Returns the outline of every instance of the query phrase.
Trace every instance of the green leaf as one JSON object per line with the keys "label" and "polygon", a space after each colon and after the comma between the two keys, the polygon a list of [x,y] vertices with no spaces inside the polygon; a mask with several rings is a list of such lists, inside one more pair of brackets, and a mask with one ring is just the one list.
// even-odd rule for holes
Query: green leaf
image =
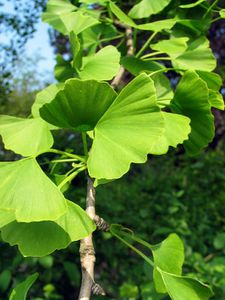
{"label": "green leaf", "polygon": [[219,15],[220,13],[221,18],[225,19],[225,9],[222,9],[219,11]]}
{"label": "green leaf", "polygon": [[182,37],[180,38],[173,38],[166,40],[162,40],[155,44],[152,44],[151,47],[154,50],[162,52],[167,54],[173,59],[174,59],[179,55],[184,52],[187,48],[187,41],[190,39],[186,37]]}
{"label": "green leaf", "polygon": [[156,74],[150,77],[153,79],[156,90],[157,97],[157,101],[158,105],[162,108],[169,105],[172,98],[173,98],[174,94],[172,89],[170,83],[169,79],[163,74]]}
{"label": "green leaf", "polygon": [[131,18],[138,19],[146,18],[150,16],[158,13],[164,9],[171,1],[172,0],[159,0],[155,1],[143,0],[137,4],[133,7],[129,13],[129,15]]}
{"label": "green leaf", "polygon": [[34,273],[34,274],[27,277],[25,281],[22,282],[15,287],[10,295],[10,296],[9,300],[26,300],[27,298],[27,294],[29,290],[38,277],[39,276],[38,273]]}
{"label": "green leaf", "polygon": [[15,213],[12,211],[10,211],[0,210],[0,228],[3,227],[8,224],[15,220]]}
{"label": "green leaf", "polygon": [[87,236],[96,229],[94,222],[89,218],[85,211],[71,201],[67,201],[68,205],[68,209],[66,213],[58,219],[53,222],[51,221],[24,223],[19,223],[15,221],[7,225],[1,229],[2,233],[2,237],[4,241],[8,242],[11,246],[18,245],[20,252],[25,256],[41,257],[48,255],[56,250],[66,248],[71,242],[79,240]]}
{"label": "green leaf", "polygon": [[12,279],[12,275],[10,271],[11,270],[7,270],[7,269],[3,271],[0,275],[0,291],[3,293],[7,290],[9,286]]}
{"label": "green leaf", "polygon": [[74,77],[75,73],[75,71],[73,67],[72,66],[70,61],[66,61],[62,56],[63,55],[58,54],[56,58],[56,64],[54,69],[54,73],[55,77],[59,82],[63,82],[72,77]]}
{"label": "green leaf", "polygon": [[169,146],[176,148],[178,144],[182,144],[185,140],[187,140],[189,135],[191,131],[190,123],[190,119],[186,117],[181,115],[164,112],[163,111],[163,115],[165,124],[165,131],[161,138],[159,140],[152,149],[152,154],[156,154],[159,155],[167,153],[169,149]]}
{"label": "green leaf", "polygon": [[209,287],[194,279],[186,277],[179,276],[162,271],[160,268],[157,268],[161,275],[166,288],[168,293],[170,296],[172,300],[208,300],[213,294],[210,288]]}
{"label": "green leaf", "polygon": [[206,1],[207,0],[199,0],[193,3],[181,5],[178,6],[181,8],[188,8],[186,9],[191,8],[192,8],[197,6],[202,3]]}
{"label": "green leaf", "polygon": [[79,38],[77,36],[74,32],[71,32],[70,37],[70,41],[71,49],[73,54],[73,58],[72,65],[73,67],[76,71],[81,67],[82,63],[82,49]]}
{"label": "green leaf", "polygon": [[47,23],[60,32],[65,35],[69,35],[72,31],[73,32],[77,35],[86,29],[99,23],[99,21],[91,16],[87,15],[84,14],[79,11],[75,11],[77,12],[68,12],[60,14],[50,13],[43,13],[42,16],[42,21]]}
{"label": "green leaf", "polygon": [[213,244],[215,248],[215,249],[222,250],[225,248],[225,233],[220,233],[218,234],[217,234],[213,242]]}
{"label": "green leaf", "polygon": [[128,171],[132,162],[137,163],[144,163],[147,158],[147,154],[150,153],[152,148],[157,142],[164,131],[164,123],[162,115],[156,103],[156,93],[153,82],[146,74],[142,74],[137,77],[124,88],[97,124],[94,130],[94,140],[88,161],[88,169],[91,177],[99,179],[110,179],[119,178]]}
{"label": "green leaf", "polygon": [[164,66],[156,62],[152,61],[145,61],[139,58],[134,57],[130,56],[131,57],[123,57],[121,61],[122,64],[132,75],[137,76],[141,73],[145,72],[146,73],[151,73],[155,71],[157,71],[164,68]]}
{"label": "green leaf", "polygon": [[13,151],[24,156],[35,156],[50,149],[53,144],[53,138],[50,131],[47,123],[40,118],[28,119],[19,118],[10,116],[0,115],[0,134],[2,137],[5,148]]}
{"label": "green leaf", "polygon": [[53,84],[44,89],[36,95],[36,98],[34,103],[32,106],[32,114],[34,118],[39,117],[40,115],[39,111],[42,106],[47,103],[51,102],[55,97],[58,92],[64,88],[64,83],[60,83],[58,84]]}
{"label": "green leaf", "polygon": [[151,249],[153,254],[154,262],[155,266],[153,275],[154,277],[154,282],[157,292],[161,293],[165,293],[166,289],[162,278],[160,273],[157,268],[159,268],[164,271],[177,275],[182,275],[182,268],[184,261],[184,248],[182,240],[175,234],[170,234],[164,241],[157,245],[151,246]]}
{"label": "green leaf", "polygon": [[44,173],[41,169],[36,160],[32,158],[28,158],[13,162],[0,162],[0,198],[1,196],[0,210],[13,211],[15,214],[15,219],[20,222],[27,222],[47,220],[55,220],[65,213],[67,208],[66,201],[62,193]]}
{"label": "green leaf", "polygon": [[59,92],[51,103],[47,104],[40,110],[42,118],[48,122],[59,127],[66,128],[70,128],[81,131],[88,131],[94,129],[95,125],[111,104],[118,94],[106,83],[102,83],[92,80],[86,81],[82,81],[78,79],[72,79],[67,81],[63,90]]}
{"label": "green leaf", "polygon": [[120,68],[120,54],[115,46],[106,46],[96,53],[96,54],[88,56],[83,58],[83,62],[82,67],[79,73],[80,78],[83,80],[87,79],[104,80],[111,80],[118,72]]}
{"label": "green leaf", "polygon": [[174,59],[173,64],[176,68],[180,68],[186,70],[193,69],[195,70],[210,71],[214,70],[216,66],[216,60],[209,45],[209,42],[206,37],[203,36],[193,41],[189,42],[188,47],[181,55],[177,56],[175,60]]}
{"label": "green leaf", "polygon": [[72,3],[68,0],[49,0],[47,3],[47,12],[51,13],[60,14],[66,12],[71,12],[77,9],[77,7],[71,4]]}
{"label": "green leaf", "polygon": [[109,3],[110,9],[117,18],[123,23],[127,25],[132,27],[136,27],[137,26],[135,22],[126,14],[114,3],[110,1],[110,5]]}
{"label": "green leaf", "polygon": [[164,20],[154,21],[154,22],[143,24],[137,25],[136,28],[140,30],[144,30],[158,32],[165,30],[169,30],[170,29],[176,24],[176,20],[174,19],[166,19]]}
{"label": "green leaf", "polygon": [[197,70],[197,74],[201,77],[200,78],[204,80],[208,87],[209,91],[209,101],[211,104],[211,106],[221,110],[224,110],[224,101],[222,96],[220,92],[219,93],[220,88],[222,85],[222,80],[220,76],[218,74],[210,72],[198,71]]}
{"label": "green leaf", "polygon": [[189,140],[184,142],[185,149],[187,150],[188,154],[193,155],[197,154],[205,147],[211,142],[214,136],[214,120],[213,116],[211,112],[211,106],[209,102],[209,98],[208,89],[206,83],[193,71],[187,71],[182,78],[176,90],[174,98],[171,103],[171,107],[173,112],[180,114],[185,115],[191,119],[191,127],[192,131],[189,137]]}

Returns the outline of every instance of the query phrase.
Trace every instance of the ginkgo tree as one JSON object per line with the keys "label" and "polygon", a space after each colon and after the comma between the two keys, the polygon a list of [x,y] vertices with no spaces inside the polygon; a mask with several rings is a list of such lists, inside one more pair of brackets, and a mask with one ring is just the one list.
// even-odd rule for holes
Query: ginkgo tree
{"label": "ginkgo tree", "polygon": [[[0,115],[0,132],[5,148],[13,151],[21,156],[17,161],[0,163],[0,227],[2,239],[12,246],[16,245],[24,256],[40,257],[65,248],[72,242],[81,240],[80,252],[82,271],[82,281],[79,299],[90,299],[92,294],[106,294],[100,284],[95,282],[94,274],[95,254],[92,237],[96,229],[108,230],[113,235],[143,258],[146,262],[152,266],[155,288],[158,293],[167,293],[172,300],[207,300],[213,295],[210,287],[194,279],[182,275],[182,266],[184,262],[184,249],[182,241],[176,234],[172,234],[159,244],[153,245],[139,238],[137,234],[121,225],[111,225],[95,212],[95,188],[124,176],[129,170],[132,163],[146,163],[149,154],[156,155],[166,154],[170,147],[176,148],[181,143],[189,156],[199,154],[213,139],[215,130],[212,108],[223,110],[224,104],[220,89],[222,81],[219,75],[213,72],[216,67],[216,60],[207,39],[207,33],[211,23],[219,18],[225,18],[224,9],[219,7],[217,1],[184,1],[162,0],[152,1],[144,0],[134,2],[125,12],[121,1],[100,0],[95,3],[91,0],[79,0],[75,5],[68,0],[48,0],[46,11],[42,14],[42,20],[67,37],[71,51],[71,58],[67,60],[58,54],[55,69],[55,76],[58,82],[54,83],[38,93],[29,118]],[[87,189],[86,212],[75,203],[76,199],[66,199],[63,192],[66,184],[70,184],[81,171],[87,174]],[[56,133],[63,129],[68,129],[81,135],[83,143],[83,153],[76,153],[76,144],[72,153],[53,148],[54,141],[52,131]],[[40,155],[48,157],[47,153],[54,153],[57,157],[53,163],[66,163],[71,169],[65,173],[60,182],[53,182],[40,166],[37,159]],[[38,278],[35,273],[13,291],[9,299],[22,299],[27,293],[29,286]],[[179,80],[174,90],[166,74],[170,71],[175,72]],[[138,244],[150,251],[151,255],[139,250]],[[138,40],[144,34],[146,41],[141,46]],[[190,15],[193,10],[197,10],[198,14]]]}

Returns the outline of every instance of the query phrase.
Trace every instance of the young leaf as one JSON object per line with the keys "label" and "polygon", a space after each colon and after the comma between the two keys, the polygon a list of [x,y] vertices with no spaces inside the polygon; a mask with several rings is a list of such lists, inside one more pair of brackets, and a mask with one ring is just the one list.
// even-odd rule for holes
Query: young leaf
{"label": "young leaf", "polygon": [[71,242],[79,240],[87,236],[94,231],[96,227],[93,221],[88,216],[84,210],[77,205],[70,201],[67,201],[68,205],[68,209],[66,213],[58,219],[53,222],[52,221],[24,223],[19,223],[15,221],[7,225],[1,229],[3,240],[9,243],[13,246],[18,245],[20,252],[25,256],[42,257],[60,249],[66,248]]}
{"label": "young leaf", "polygon": [[163,271],[159,268],[157,268],[158,271],[162,277],[164,283],[167,291],[170,296],[172,300],[208,300],[213,294],[210,288],[209,287],[194,279],[186,277],[174,275]]}
{"label": "young leaf", "polygon": [[214,136],[214,120],[213,116],[211,112],[211,106],[209,102],[209,98],[208,89],[206,83],[193,71],[187,71],[180,81],[176,90],[174,98],[171,102],[171,107],[173,112],[187,116],[191,119],[191,133],[189,137],[189,140],[184,142],[185,148],[190,155],[194,155],[198,153],[211,142]]}
{"label": "young leaf", "polygon": [[225,9],[222,9],[219,11],[219,15],[220,13],[221,18],[225,19]]}
{"label": "young leaf", "polygon": [[59,14],[67,12],[71,12],[77,9],[77,7],[71,4],[72,3],[68,0],[49,0],[47,3],[47,12],[52,13]]}
{"label": "young leaf", "polygon": [[88,161],[88,169],[91,177],[99,179],[110,179],[119,178],[128,171],[131,163],[142,163],[146,161],[147,155],[158,141],[164,131],[164,123],[162,115],[156,103],[156,93],[153,81],[145,74],[142,74],[137,77],[124,88],[97,124],[94,130],[94,136],[95,136]]}
{"label": "young leaf", "polygon": [[176,148],[178,144],[182,144],[185,140],[187,140],[189,135],[191,131],[190,123],[190,119],[186,117],[181,115],[164,112],[161,114],[163,114],[165,125],[165,130],[164,134],[160,137],[159,141],[156,143],[152,149],[151,153],[153,154],[160,155],[167,153],[169,149],[169,146]]}
{"label": "young leaf", "polygon": [[117,18],[123,23],[127,25],[132,27],[136,27],[137,26],[135,22],[120,9],[116,4],[111,1],[110,2],[110,9]]}
{"label": "young leaf", "polygon": [[184,8],[189,9],[187,8],[192,8],[199,5],[200,4],[206,1],[207,0],[199,0],[193,3],[181,5],[179,5],[180,8]]}
{"label": "young leaf", "polygon": [[172,58],[170,59],[174,59],[182,53],[187,49],[187,41],[190,39],[186,37],[181,37],[179,38],[173,38],[166,40],[162,40],[156,43],[151,45],[151,48],[154,50],[162,52],[167,54]]}
{"label": "young leaf", "polygon": [[158,105],[162,108],[169,105],[171,100],[172,99],[174,95],[173,91],[171,87],[171,84],[168,78],[163,74],[156,74],[150,77],[153,79],[155,85],[157,97],[157,101]]}
{"label": "young leaf", "polygon": [[64,83],[59,83],[57,84],[53,84],[44,89],[36,95],[36,98],[34,103],[32,106],[32,114],[34,118],[39,117],[40,115],[39,111],[42,106],[47,103],[51,102],[55,97],[58,92],[64,88]]}
{"label": "young leaf", "polygon": [[80,78],[83,80],[87,79],[104,80],[111,80],[118,72],[120,68],[120,54],[115,46],[106,46],[96,53],[96,54],[88,56],[83,58],[83,62],[82,67],[79,73]]}
{"label": "young leaf", "polygon": [[71,79],[66,82],[63,90],[59,92],[51,103],[45,105],[40,111],[43,118],[48,122],[59,127],[65,128],[69,128],[81,131],[88,131],[94,129],[95,125],[111,104],[118,94],[106,83],[102,83],[92,80],[86,81],[82,81],[78,79]]}
{"label": "young leaf", "polygon": [[0,195],[1,199],[0,208],[1,210],[12,211],[15,213],[15,219],[20,222],[27,222],[49,220],[55,220],[57,219],[66,212],[67,206],[66,201],[62,193],[44,173],[41,169],[36,160],[32,158],[28,158],[13,162],[0,162]]}
{"label": "young leaf", "polygon": [[182,240],[175,234],[170,234],[164,241],[157,245],[151,246],[151,250],[153,254],[154,262],[155,266],[153,275],[154,277],[154,282],[156,290],[160,293],[164,293],[167,291],[160,273],[157,268],[159,268],[164,271],[177,275],[182,275],[182,268],[184,261],[184,248]]}
{"label": "young leaf", "polygon": [[47,123],[40,118],[28,119],[19,118],[5,115],[0,115],[0,134],[2,137],[5,148],[13,151],[24,156],[35,156],[42,152],[49,150],[52,146],[54,141],[52,135],[50,131]]}
{"label": "young leaf", "polygon": [[172,0],[159,0],[155,1],[143,0],[137,4],[133,7],[129,13],[129,15],[131,18],[138,19],[146,18],[150,16],[158,13],[164,9],[171,1]]}
{"label": "young leaf", "polygon": [[13,290],[10,295],[10,296],[9,300],[26,300],[27,298],[27,294],[29,290],[38,277],[39,276],[38,273],[34,273],[34,274],[27,277],[26,280],[17,285]]}

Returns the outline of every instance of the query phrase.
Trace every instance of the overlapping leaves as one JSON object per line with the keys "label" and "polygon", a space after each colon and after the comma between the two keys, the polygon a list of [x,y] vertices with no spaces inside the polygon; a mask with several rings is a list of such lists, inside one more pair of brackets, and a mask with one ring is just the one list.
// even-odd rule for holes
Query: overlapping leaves
{"label": "overlapping leaves", "polygon": [[[171,234],[162,242],[156,245],[152,245],[138,237],[133,233],[119,225],[111,225],[110,229],[111,233],[138,254],[149,264],[154,268],[153,274],[156,290],[161,293],[168,293],[172,300],[208,300],[213,294],[210,288],[206,285],[193,278],[182,276],[182,267],[184,260],[184,249],[183,244],[179,237],[175,234]],[[142,245],[152,252],[153,260],[143,252],[136,248],[132,241]]]}

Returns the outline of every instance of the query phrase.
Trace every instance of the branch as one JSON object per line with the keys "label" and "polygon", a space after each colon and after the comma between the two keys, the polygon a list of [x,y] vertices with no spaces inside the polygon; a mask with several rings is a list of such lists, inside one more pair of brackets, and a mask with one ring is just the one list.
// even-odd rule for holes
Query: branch
{"label": "branch", "polygon": [[[79,298],[79,300],[89,300],[91,296],[92,292],[96,294],[96,293],[100,295],[105,295],[104,291],[99,285],[95,283],[94,276],[94,268],[96,259],[95,256],[95,251],[92,238],[92,234],[82,240],[81,239],[80,248],[80,256],[82,272],[82,280]],[[90,218],[94,221],[96,217],[95,208],[95,191],[92,180],[88,175],[87,188],[86,207],[86,211]]]}
{"label": "branch", "polygon": [[[134,54],[133,37],[133,32],[131,27],[125,26],[126,40],[126,44],[128,49],[127,50],[127,56],[132,56]],[[111,86],[114,88],[118,87],[120,83],[125,75],[125,69],[122,65],[117,75],[113,80],[111,83]]]}

